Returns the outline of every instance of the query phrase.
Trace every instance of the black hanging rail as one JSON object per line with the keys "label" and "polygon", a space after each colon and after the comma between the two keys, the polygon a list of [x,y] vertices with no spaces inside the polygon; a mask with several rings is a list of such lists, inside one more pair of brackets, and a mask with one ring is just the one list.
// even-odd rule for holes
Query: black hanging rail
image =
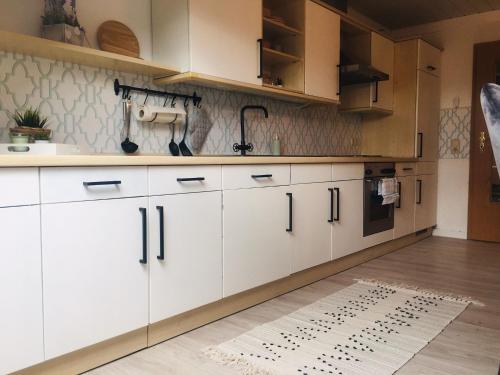
{"label": "black hanging rail", "polygon": [[200,105],[202,98],[196,94],[196,91],[191,95],[172,93],[171,92],[154,90],[147,88],[143,88],[125,85],[121,85],[118,79],[115,79],[114,84],[114,90],[117,97],[122,90],[122,99],[125,99],[129,97],[131,91],[140,92],[145,93],[148,97],[149,95],[160,96],[165,97],[165,99],[172,98],[172,106],[175,106],[175,100],[178,98],[184,98],[184,104],[186,107],[190,99],[195,107],[200,108]]}

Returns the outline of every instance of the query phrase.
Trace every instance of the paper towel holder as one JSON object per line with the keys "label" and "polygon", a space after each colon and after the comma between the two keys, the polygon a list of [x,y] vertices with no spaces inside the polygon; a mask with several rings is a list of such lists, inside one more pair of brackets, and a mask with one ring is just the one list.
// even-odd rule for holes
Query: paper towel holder
{"label": "paper towel holder", "polygon": [[122,91],[122,99],[127,99],[132,91],[145,93],[147,96],[152,95],[165,97],[166,101],[171,96],[173,100],[173,106],[175,106],[175,98],[184,98],[185,100],[184,104],[186,105],[190,100],[196,108],[201,108],[200,104],[202,99],[201,97],[197,95],[196,91],[191,95],[181,94],[164,91],[153,90],[148,88],[142,88],[133,86],[125,85],[121,85],[118,79],[114,79],[114,91],[117,96],[121,93],[119,92]]}

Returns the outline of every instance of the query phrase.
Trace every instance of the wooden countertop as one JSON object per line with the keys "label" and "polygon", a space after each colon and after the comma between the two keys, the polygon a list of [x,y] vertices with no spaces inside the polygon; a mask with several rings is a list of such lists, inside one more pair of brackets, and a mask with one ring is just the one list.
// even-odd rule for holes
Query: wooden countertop
{"label": "wooden countertop", "polygon": [[91,155],[0,155],[0,167],[51,167],[60,166],[64,167],[77,166],[142,166],[149,165],[153,166],[164,165],[234,165],[257,164],[304,164],[327,163],[354,163],[377,162],[414,162],[418,159],[411,158],[375,157],[353,156],[334,156],[330,157],[320,156],[281,156],[277,157],[269,156],[224,156],[218,155],[210,156],[176,157],[164,155],[146,155],[93,154]]}

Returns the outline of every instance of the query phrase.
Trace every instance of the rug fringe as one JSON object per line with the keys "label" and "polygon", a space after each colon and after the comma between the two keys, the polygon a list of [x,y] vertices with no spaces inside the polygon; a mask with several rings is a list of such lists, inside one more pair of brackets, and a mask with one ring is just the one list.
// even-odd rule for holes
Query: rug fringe
{"label": "rug fringe", "polygon": [[422,288],[415,285],[408,284],[404,283],[397,283],[387,282],[379,280],[373,279],[354,279],[354,281],[370,285],[380,285],[385,287],[389,287],[394,289],[405,290],[409,290],[421,293],[425,295],[436,297],[440,297],[445,299],[449,301],[458,302],[469,304],[472,304],[483,307],[485,306],[483,303],[468,296],[457,295],[452,292],[441,290]]}
{"label": "rug fringe", "polygon": [[202,351],[208,358],[220,364],[228,366],[236,370],[240,373],[244,375],[272,375],[274,374],[256,366],[251,363],[245,359],[237,356],[226,353],[221,350],[215,346],[211,346]]}

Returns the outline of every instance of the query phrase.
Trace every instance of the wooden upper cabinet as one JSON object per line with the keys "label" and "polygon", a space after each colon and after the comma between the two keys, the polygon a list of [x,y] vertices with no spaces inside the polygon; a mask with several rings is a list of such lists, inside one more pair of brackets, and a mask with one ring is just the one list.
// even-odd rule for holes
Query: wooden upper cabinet
{"label": "wooden upper cabinet", "polygon": [[153,59],[158,62],[167,63],[177,67],[183,72],[194,72],[220,78],[252,84],[262,85],[262,79],[258,77],[260,72],[258,40],[262,38],[262,0],[152,0],[153,45]]}
{"label": "wooden upper cabinet", "polygon": [[[389,80],[378,82],[378,92],[373,93],[372,107],[383,110],[392,111],[393,109],[394,85],[394,43],[390,40],[376,33],[372,32],[371,43],[371,60],[372,66],[381,71],[389,74]],[[375,91],[375,84],[371,84],[371,90]]]}
{"label": "wooden upper cabinet", "polygon": [[435,47],[426,42],[422,40],[418,40],[418,58],[417,69],[426,72],[435,76],[440,77],[441,75],[441,51]]}
{"label": "wooden upper cabinet", "polygon": [[337,66],[340,62],[340,16],[337,14],[309,0],[306,3],[305,32],[305,93],[311,95],[337,100],[339,99],[339,86]]}

